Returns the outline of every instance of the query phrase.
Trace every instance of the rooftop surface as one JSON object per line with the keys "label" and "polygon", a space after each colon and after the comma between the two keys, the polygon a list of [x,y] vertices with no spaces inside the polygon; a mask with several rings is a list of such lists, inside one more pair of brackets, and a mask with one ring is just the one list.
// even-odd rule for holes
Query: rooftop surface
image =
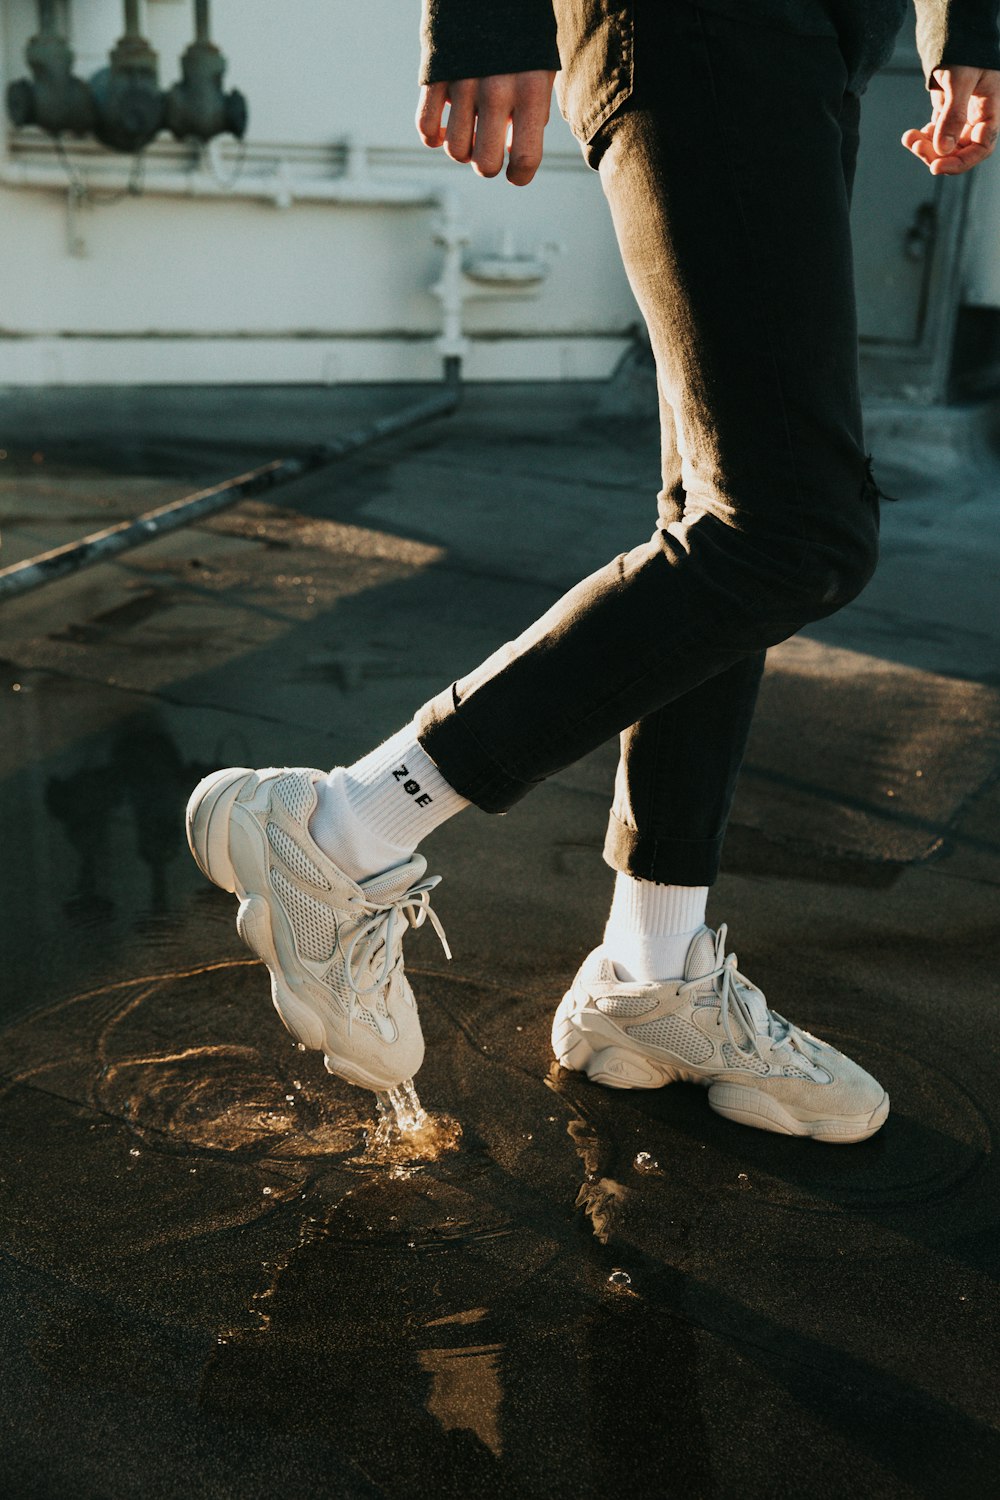
{"label": "rooftop surface", "polygon": [[[373,1098],[325,1075],[319,1055],[297,1051],[270,1008],[266,975],[238,943],[233,900],[202,879],[183,842],[182,807],[198,777],[222,764],[333,764],[352,759],[550,604],[563,588],[650,532],[658,447],[642,393],[609,385],[471,387],[458,411],[204,522],[2,606],[0,1114],[0,1339],[8,1398],[0,1406],[0,1488],[17,1497],[473,1497],[981,1496],[994,1491],[1000,1458],[997,969],[1000,862],[1000,467],[991,412],[871,409],[868,436],[886,503],[881,572],[851,608],[772,651],[720,879],[708,909],[774,1007],[852,1054],[888,1087],[893,1113],[874,1139],[845,1150],[750,1130],[715,1116],[696,1087],[613,1093],[552,1065],[550,1016],[581,958],[600,937],[613,882],[600,854],[616,755],[613,744],[552,779],[502,819],[464,812],[425,845],[455,961],[447,965],[427,928],[406,945],[429,1046],[417,1083],[424,1105],[461,1123],[461,1147],[425,1164],[377,1161],[366,1145]],[[398,408],[427,389],[3,392],[0,563],[8,564]]]}

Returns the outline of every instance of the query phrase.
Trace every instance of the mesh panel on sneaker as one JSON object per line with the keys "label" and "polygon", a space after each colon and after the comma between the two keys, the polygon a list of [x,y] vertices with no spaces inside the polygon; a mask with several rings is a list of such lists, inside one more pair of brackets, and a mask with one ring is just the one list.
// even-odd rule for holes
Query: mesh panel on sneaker
{"label": "mesh panel on sneaker", "polygon": [[327,879],[299,846],[276,823],[270,822],[267,825],[267,837],[272,847],[282,861],[299,879],[319,889],[330,890],[330,885]]}
{"label": "mesh panel on sneaker", "polygon": [[626,995],[616,996],[612,995],[599,998],[595,1003],[597,1009],[612,1017],[633,1017],[646,1014],[658,1004],[655,997]]}
{"label": "mesh panel on sneaker", "polygon": [[316,961],[328,960],[335,950],[337,938],[337,919],[330,906],[315,900],[292,884],[278,869],[272,868],[270,872],[272,884],[294,930],[298,949],[304,958]]}
{"label": "mesh panel on sneaker", "polygon": [[714,1050],[712,1043],[690,1023],[675,1015],[671,1015],[626,1028],[629,1036],[639,1041],[666,1048],[685,1061],[693,1063],[702,1063],[708,1060]]}
{"label": "mesh panel on sneaker", "polygon": [[354,1024],[361,1024],[366,1026],[377,1036],[381,1036],[376,1018],[361,1004],[355,1006],[353,1014],[353,1020]]}
{"label": "mesh panel on sneaker", "polygon": [[[330,967],[323,975],[323,982],[343,1015],[347,1015],[351,1011],[352,994],[343,977],[343,969],[341,963],[335,962]],[[360,1014],[360,1007],[356,1007],[355,1014]]]}
{"label": "mesh panel on sneaker", "polygon": [[750,1070],[760,1075],[766,1075],[769,1070],[768,1066],[752,1049],[746,1052],[738,1050],[727,1041],[723,1045],[722,1051],[727,1064],[730,1068]]}
{"label": "mesh panel on sneaker", "polygon": [[390,1018],[386,1004],[384,990],[380,990],[376,995],[365,996],[364,1002],[356,1000],[343,978],[343,971],[339,963],[333,963],[323,976],[323,982],[343,1016],[353,1013],[353,1023],[365,1025],[377,1035],[381,1035],[378,1023],[371,1009],[373,1005],[378,1014],[386,1019]]}
{"label": "mesh panel on sneaker", "polygon": [[304,823],[313,803],[314,795],[312,785],[304,775],[286,775],[277,781],[274,788],[274,794],[294,821],[300,824]]}

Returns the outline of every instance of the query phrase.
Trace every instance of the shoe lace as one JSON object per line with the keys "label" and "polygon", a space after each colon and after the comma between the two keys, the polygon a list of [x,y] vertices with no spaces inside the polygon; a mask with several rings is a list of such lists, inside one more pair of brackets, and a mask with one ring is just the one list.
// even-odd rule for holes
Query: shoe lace
{"label": "shoe lace", "polygon": [[[402,918],[415,930],[429,920],[442,945],[446,957],[450,960],[452,956],[442,923],[430,904],[430,893],[440,882],[441,876],[429,876],[393,898],[376,900],[354,897],[354,904],[369,913],[368,920],[356,929],[345,951],[346,978],[352,992],[352,1002],[372,994],[381,989],[400,960],[403,931],[399,930]],[[371,970],[371,964],[380,945],[384,951],[378,974],[370,984],[365,985],[360,982],[363,975]],[[347,1019],[349,1028],[354,1012],[353,1002]]]}
{"label": "shoe lace", "polygon": [[[707,973],[687,981],[680,987],[680,994],[701,987],[710,980],[719,999],[720,1017],[726,1037],[735,1050],[745,1053],[751,1049],[762,1062],[766,1062],[761,1049],[762,1034],[758,1030],[755,1011],[750,1004],[746,992],[761,995],[751,981],[738,970],[736,953],[725,954],[727,924],[721,924],[715,938],[715,967]],[[786,1046],[802,1055],[808,1065],[812,1066],[803,1033],[785,1018],[765,1005],[761,1006],[766,1023],[766,1036],[773,1047]],[[732,1028],[732,1019],[734,1015],[750,1047],[738,1042]]]}

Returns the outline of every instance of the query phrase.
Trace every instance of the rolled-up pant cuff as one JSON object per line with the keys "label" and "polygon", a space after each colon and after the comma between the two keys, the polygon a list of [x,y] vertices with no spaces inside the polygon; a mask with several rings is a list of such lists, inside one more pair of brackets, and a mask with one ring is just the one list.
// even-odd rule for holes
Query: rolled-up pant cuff
{"label": "rolled-up pant cuff", "polygon": [[452,685],[427,702],[416,715],[417,740],[451,787],[463,797],[485,812],[497,814],[505,812],[540,783],[518,777],[501,766],[479,741],[462,717]]}
{"label": "rolled-up pant cuff", "polygon": [[612,813],[610,817],[603,853],[604,861],[614,869],[637,878],[659,883],[692,886],[708,886],[713,884],[718,876],[725,831],[710,840],[691,840],[659,837],[630,828]]}

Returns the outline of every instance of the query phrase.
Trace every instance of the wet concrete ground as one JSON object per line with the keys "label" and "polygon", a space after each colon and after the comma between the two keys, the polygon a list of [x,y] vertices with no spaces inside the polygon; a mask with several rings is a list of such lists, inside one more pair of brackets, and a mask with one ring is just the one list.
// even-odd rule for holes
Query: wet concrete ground
{"label": "wet concrete ground", "polygon": [[[181,809],[199,775],[221,763],[334,763],[354,757],[548,604],[563,586],[648,533],[657,468],[655,435],[620,392],[572,386],[473,388],[459,414],[3,608],[0,747],[3,941],[0,1017],[0,1326],[7,1397],[0,1407],[0,1491],[17,1497],[510,1496],[984,1496],[997,1487],[997,963],[1000,868],[1000,626],[996,604],[1000,478],[988,413],[870,413],[869,434],[887,504],[881,574],[850,610],[773,652],[711,920],[726,920],[741,962],[777,1008],[851,1052],[887,1085],[894,1110],[878,1137],[845,1150],[753,1132],[714,1116],[696,1088],[613,1094],[551,1067],[550,1012],[602,925],[613,879],[600,858],[614,747],[554,778],[503,820],[468,811],[425,847],[444,880],[435,900],[456,956],[448,966],[426,930],[407,943],[430,1050],[418,1083],[424,1104],[461,1122],[461,1149],[423,1167],[373,1163],[364,1150],[372,1103],[296,1049],[271,1012],[264,973],[237,943],[232,900],[202,881],[182,842]],[[0,478],[4,564],[328,435],[419,394],[400,390],[7,393]]]}

